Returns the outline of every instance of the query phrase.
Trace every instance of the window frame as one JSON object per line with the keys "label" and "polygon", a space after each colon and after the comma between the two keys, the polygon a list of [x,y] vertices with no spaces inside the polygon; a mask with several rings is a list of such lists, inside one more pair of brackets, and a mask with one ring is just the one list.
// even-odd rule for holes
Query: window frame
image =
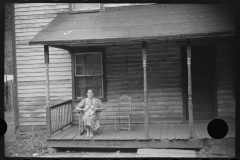
{"label": "window frame", "polygon": [[81,10],[73,10],[73,3],[69,3],[69,13],[80,13],[95,12],[102,12],[103,10],[103,4],[101,3],[97,3],[101,6],[100,7],[99,9],[95,9]]}
{"label": "window frame", "polygon": [[[75,48],[71,48],[70,53],[71,51],[72,63],[72,100],[75,101],[80,101],[83,97],[77,99],[76,91],[77,87],[76,77],[79,77],[75,75],[76,71],[76,55],[82,54],[83,55],[95,53],[101,53],[102,65],[102,75],[103,79],[102,84],[103,94],[103,98],[98,98],[102,101],[107,101],[107,96],[106,77],[106,72],[105,55],[105,48],[103,47],[73,47]],[[84,96],[86,96],[85,94]]]}

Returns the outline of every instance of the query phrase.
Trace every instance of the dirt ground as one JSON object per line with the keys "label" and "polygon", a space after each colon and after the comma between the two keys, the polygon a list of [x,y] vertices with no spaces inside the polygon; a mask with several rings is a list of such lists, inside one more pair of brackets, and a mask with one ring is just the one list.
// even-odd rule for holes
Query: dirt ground
{"label": "dirt ground", "polygon": [[[29,148],[23,148],[22,146],[28,144],[25,144],[32,140],[20,139],[16,139],[15,131],[14,126],[15,128],[14,121],[14,114],[13,110],[9,111],[5,111],[4,116],[4,118],[7,124],[7,131],[4,136],[5,142],[5,150],[6,148],[5,156],[8,157],[134,157],[136,156],[136,152],[128,153],[123,153],[118,151],[106,152],[99,152],[93,151],[89,152],[83,151],[70,151],[66,149],[66,150],[57,151],[49,149],[45,149],[46,152],[41,151],[41,153],[35,152],[34,151],[34,147],[36,148],[37,146],[32,146],[35,144],[31,143],[30,142]],[[41,150],[45,150],[42,147]]]}
{"label": "dirt ground", "polygon": [[14,139],[16,138],[14,128],[14,114],[13,110],[9,111],[5,111],[4,118],[7,124],[7,132],[5,134],[5,140],[8,139]]}
{"label": "dirt ground", "polygon": [[[14,129],[14,114],[13,110],[11,111],[5,111],[5,120],[7,124],[7,131],[5,135],[5,147],[6,151],[5,153],[6,157],[126,157],[124,158],[131,157],[136,157],[136,151],[130,152],[124,152],[117,150],[109,152],[99,152],[93,151],[89,152],[85,150],[83,151],[79,151],[67,150],[67,149],[59,151],[52,150],[47,148],[46,144],[46,140],[44,136],[42,137],[33,137],[30,139],[16,139],[16,137]],[[210,158],[219,157],[224,157],[226,158],[227,156],[202,153],[203,152],[197,152],[197,156],[200,157],[206,157]]]}

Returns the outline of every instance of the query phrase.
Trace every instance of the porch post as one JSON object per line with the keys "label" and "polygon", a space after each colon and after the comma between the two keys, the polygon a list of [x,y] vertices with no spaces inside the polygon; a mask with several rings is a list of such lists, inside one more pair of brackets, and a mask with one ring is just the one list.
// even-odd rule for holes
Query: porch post
{"label": "porch post", "polygon": [[188,73],[188,102],[189,118],[189,136],[192,137],[193,137],[193,112],[192,97],[192,83],[191,78],[192,80],[191,75],[191,42],[189,38],[187,41],[187,57]]}
{"label": "porch post", "polygon": [[44,55],[46,67],[46,117],[47,133],[47,137],[50,138],[51,134],[51,121],[50,106],[50,98],[49,83],[49,46],[45,45],[44,46]]}
{"label": "porch post", "polygon": [[143,61],[144,77],[144,96],[145,114],[144,118],[145,116],[145,136],[147,140],[149,137],[149,127],[148,122],[149,124],[148,119],[148,104],[147,89],[147,62],[146,47],[146,43],[144,40],[142,43],[142,53]]}

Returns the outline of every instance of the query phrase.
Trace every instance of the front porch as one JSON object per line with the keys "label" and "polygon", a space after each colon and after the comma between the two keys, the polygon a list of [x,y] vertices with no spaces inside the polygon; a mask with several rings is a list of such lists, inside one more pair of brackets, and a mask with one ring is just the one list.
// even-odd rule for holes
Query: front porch
{"label": "front porch", "polygon": [[[79,130],[78,125],[72,125],[51,135],[47,140],[48,147],[61,148],[184,148],[193,149],[202,148],[204,145],[204,139],[214,139],[208,135],[207,128],[208,122],[194,122],[194,131],[193,138],[189,138],[188,124],[184,123],[172,123],[168,123],[154,124],[149,124],[149,139],[145,139],[144,124],[132,124],[131,128],[131,132],[123,130],[115,132],[115,128],[114,125],[106,124],[101,124],[101,133],[99,136],[95,130],[94,135],[92,138],[86,138],[85,135],[86,133],[79,135]],[[228,123],[228,133],[224,139],[231,139],[235,138],[235,123]]]}

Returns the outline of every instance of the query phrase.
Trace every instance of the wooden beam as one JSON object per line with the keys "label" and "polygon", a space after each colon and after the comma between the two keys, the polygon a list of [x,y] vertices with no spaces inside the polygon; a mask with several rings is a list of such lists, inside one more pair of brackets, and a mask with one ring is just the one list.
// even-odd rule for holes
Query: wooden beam
{"label": "wooden beam", "polygon": [[236,57],[237,47],[236,41],[235,37],[232,41],[232,57],[231,61],[232,65],[232,75],[233,79],[232,77],[233,89],[233,97],[236,98],[236,59],[237,55]]}
{"label": "wooden beam", "polygon": [[188,117],[187,112],[188,114],[188,105],[187,101],[188,103],[187,84],[188,86],[187,77],[187,61],[186,46],[182,46],[181,49],[181,68],[182,74],[181,72],[182,78],[182,94],[183,110],[183,120],[186,121],[187,121]]}
{"label": "wooden beam", "polygon": [[81,148],[102,148],[106,149],[113,148],[165,148],[187,148],[185,149],[194,148],[202,148],[203,146],[203,139],[199,139],[179,140],[171,140],[173,141],[167,140],[160,140],[162,141],[156,140],[148,140],[144,141],[140,140],[141,141],[135,140],[84,140],[86,141],[80,140],[65,139],[63,140],[50,140],[50,138],[47,142],[47,146],[49,147],[53,147],[58,148],[56,147],[63,148],[69,147],[76,148],[74,147]]}
{"label": "wooden beam", "polygon": [[72,76],[72,100],[76,100],[76,94],[75,79],[75,57],[73,53],[71,52],[70,51],[71,57],[71,62]]}
{"label": "wooden beam", "polygon": [[51,120],[50,105],[50,98],[49,83],[49,46],[45,45],[44,46],[44,56],[46,67],[46,72],[45,70],[46,74],[46,118],[47,122],[46,120],[47,128],[47,137],[50,138],[51,134]]}
{"label": "wooden beam", "polygon": [[148,103],[147,88],[147,62],[146,47],[146,43],[144,40],[142,43],[142,55],[143,61],[144,77],[144,100],[145,108],[144,106],[145,110],[145,136],[147,140],[149,137],[149,129],[148,114]]}
{"label": "wooden beam", "polygon": [[70,51],[71,47],[63,45],[48,45],[51,47],[62,49],[69,51]]}
{"label": "wooden beam", "polygon": [[12,54],[13,70],[13,83],[14,81],[13,89],[14,87],[13,97],[14,105],[13,103],[14,113],[15,130],[15,132],[17,137],[19,136],[19,132],[17,132],[19,124],[19,120],[18,105],[18,93],[17,76],[17,72],[16,55],[16,43],[15,26],[15,16],[14,3],[12,3],[11,6],[11,17],[12,25],[11,23],[12,31]]}
{"label": "wooden beam", "polygon": [[193,112],[192,97],[192,88],[191,67],[191,42],[189,38],[187,41],[187,56],[188,72],[188,102],[189,124],[189,136],[192,137],[193,137]]}
{"label": "wooden beam", "polygon": [[49,64],[49,46],[48,45],[44,45],[44,54],[45,64]]}
{"label": "wooden beam", "polygon": [[216,46],[213,46],[212,49],[213,58],[212,62],[213,68],[212,67],[213,71],[213,76],[212,74],[213,78],[212,77],[213,81],[213,91],[214,95],[213,93],[214,99],[214,106],[213,111],[214,109],[213,118],[216,119],[218,118],[218,100],[217,96],[218,98],[217,89],[217,61],[216,50]]}

